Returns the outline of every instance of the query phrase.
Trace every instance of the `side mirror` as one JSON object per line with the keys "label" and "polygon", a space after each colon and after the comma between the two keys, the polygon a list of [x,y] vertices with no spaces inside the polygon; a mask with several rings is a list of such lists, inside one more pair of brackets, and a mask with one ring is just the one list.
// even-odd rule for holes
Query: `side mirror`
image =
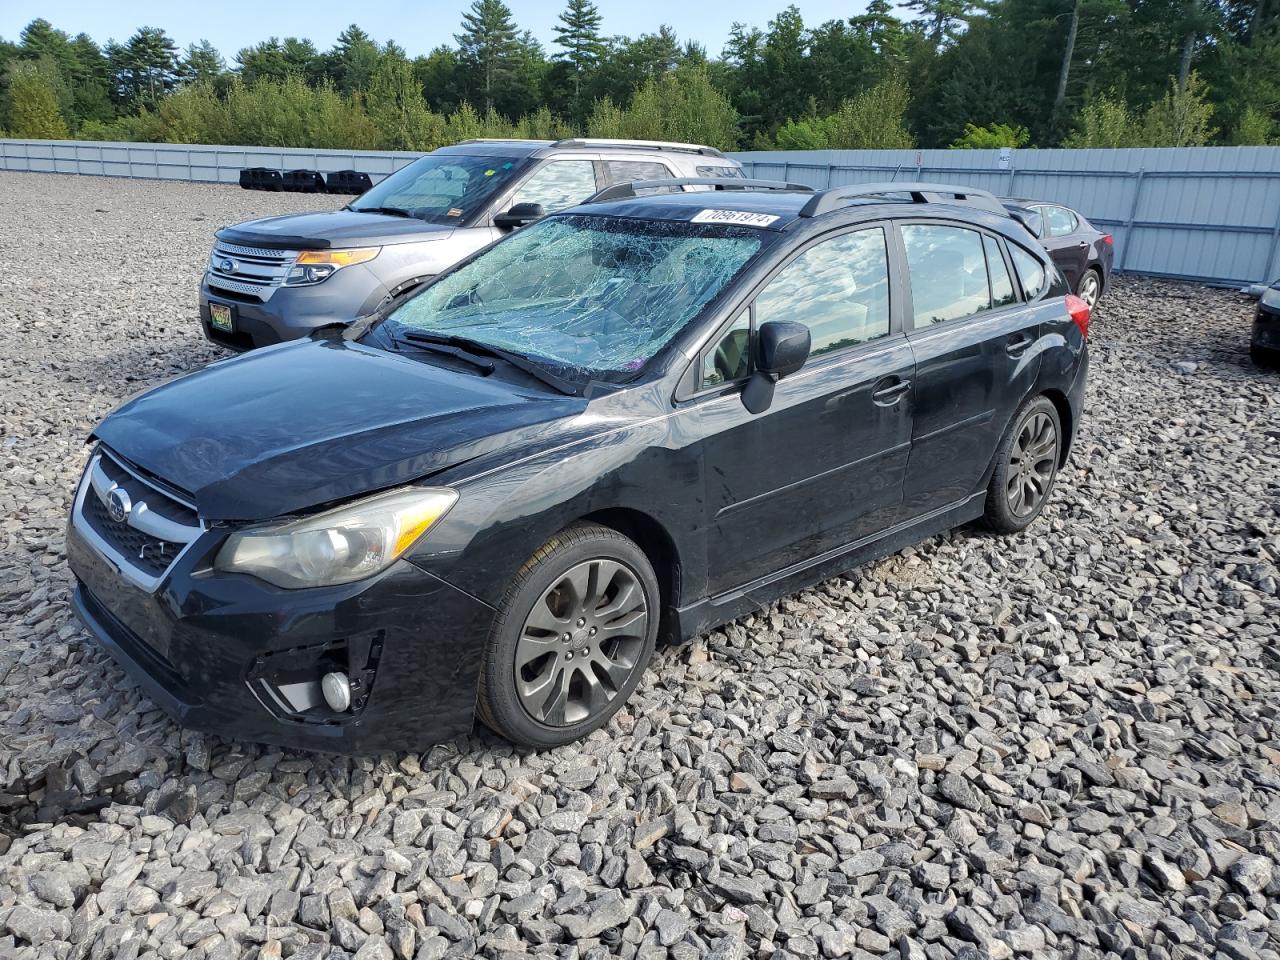
{"label": "side mirror", "polygon": [[762,325],[757,332],[757,358],[756,369],[743,391],[742,402],[751,414],[763,413],[771,405],[777,380],[799,371],[808,358],[811,347],[811,335],[808,326],[790,321],[771,321]]}
{"label": "side mirror", "polygon": [[542,218],[546,214],[543,207],[540,203],[526,202],[514,204],[508,211],[494,216],[493,221],[498,228],[506,230],[518,228]]}

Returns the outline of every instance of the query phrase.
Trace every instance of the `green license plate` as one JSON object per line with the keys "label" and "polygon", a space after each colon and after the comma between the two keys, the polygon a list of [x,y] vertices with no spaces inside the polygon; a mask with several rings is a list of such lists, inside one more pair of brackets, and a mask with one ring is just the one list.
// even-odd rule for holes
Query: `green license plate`
{"label": "green license plate", "polygon": [[215,329],[229,333],[234,331],[234,323],[232,309],[228,304],[209,303],[211,326]]}

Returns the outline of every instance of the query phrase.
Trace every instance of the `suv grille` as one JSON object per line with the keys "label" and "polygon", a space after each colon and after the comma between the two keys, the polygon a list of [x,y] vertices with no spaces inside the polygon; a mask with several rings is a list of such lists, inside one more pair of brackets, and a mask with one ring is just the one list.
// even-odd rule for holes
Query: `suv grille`
{"label": "suv grille", "polygon": [[112,558],[126,575],[147,589],[153,588],[177,558],[203,530],[194,508],[128,469],[103,447],[91,459],[79,489],[73,515],[73,523],[88,537],[98,550]]}
{"label": "suv grille", "polygon": [[283,285],[289,271],[298,255],[298,251],[244,246],[216,240],[214,246],[206,281],[210,287],[264,301],[268,300],[275,289]]}

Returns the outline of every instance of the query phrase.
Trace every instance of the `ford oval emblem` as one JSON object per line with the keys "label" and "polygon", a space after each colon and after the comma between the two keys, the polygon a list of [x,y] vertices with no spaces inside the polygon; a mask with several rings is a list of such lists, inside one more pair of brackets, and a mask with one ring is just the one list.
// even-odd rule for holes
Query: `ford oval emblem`
{"label": "ford oval emblem", "polygon": [[218,268],[222,273],[232,274],[236,272],[237,266],[236,261],[230,258],[224,258],[218,261]]}
{"label": "ford oval emblem", "polygon": [[106,506],[111,519],[117,523],[124,522],[132,509],[131,499],[124,489],[116,487],[108,494]]}

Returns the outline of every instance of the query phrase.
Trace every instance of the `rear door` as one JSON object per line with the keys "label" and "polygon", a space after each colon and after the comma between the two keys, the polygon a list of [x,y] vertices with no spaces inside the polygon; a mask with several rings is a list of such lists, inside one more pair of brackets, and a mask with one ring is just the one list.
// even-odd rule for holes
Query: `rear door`
{"label": "rear door", "polygon": [[[898,515],[911,432],[913,357],[901,328],[900,279],[890,263],[891,236],[886,225],[861,226],[817,240],[782,265],[731,323],[713,337],[701,356],[699,408],[704,440],[710,594],[716,595],[890,526]],[[741,404],[741,388],[751,373],[754,333],[765,321],[794,320],[811,328],[812,355],[799,372],[778,382],[771,408],[754,416]]]}
{"label": "rear door", "polygon": [[1044,222],[1042,242],[1060,269],[1072,290],[1077,289],[1089,258],[1090,241],[1082,233],[1080,220],[1074,212],[1062,206],[1048,204],[1041,206]]}
{"label": "rear door", "polygon": [[904,517],[912,518],[957,504],[979,489],[997,444],[1020,401],[1035,384],[1039,366],[1037,315],[1020,299],[1003,239],[967,224],[922,220],[899,223],[897,230],[909,276],[908,339],[915,353],[916,371],[913,387],[914,415],[911,450],[904,483]]}

